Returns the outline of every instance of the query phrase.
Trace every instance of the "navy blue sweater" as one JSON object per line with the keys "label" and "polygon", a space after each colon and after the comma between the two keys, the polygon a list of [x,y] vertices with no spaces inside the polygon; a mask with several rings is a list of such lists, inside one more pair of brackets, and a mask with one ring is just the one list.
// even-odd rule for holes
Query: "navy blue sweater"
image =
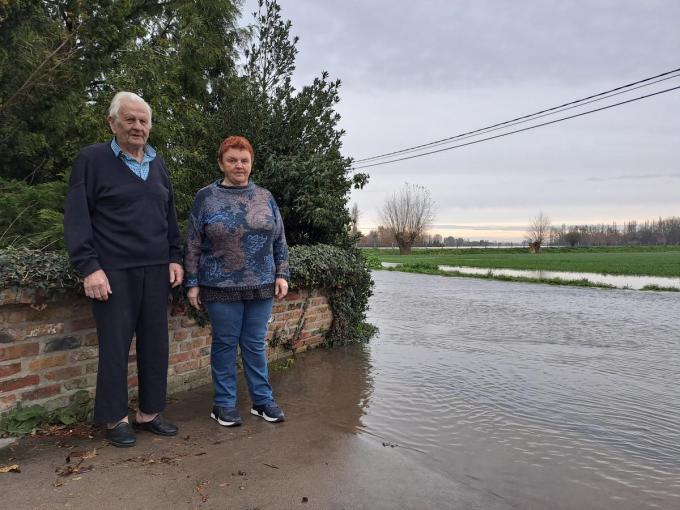
{"label": "navy blue sweater", "polygon": [[175,209],[173,192],[168,173],[162,158],[158,155],[150,164],[149,175],[146,181],[135,175],[112,151],[109,143],[90,145],[83,149],[76,158],[70,180],[65,209],[64,226],[66,243],[73,266],[84,277],[99,269],[124,269],[175,262],[181,263],[181,244]]}

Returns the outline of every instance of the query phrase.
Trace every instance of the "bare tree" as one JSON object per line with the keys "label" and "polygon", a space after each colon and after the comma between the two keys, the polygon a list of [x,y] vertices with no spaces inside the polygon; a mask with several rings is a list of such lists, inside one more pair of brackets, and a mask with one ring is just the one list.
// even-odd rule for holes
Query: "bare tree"
{"label": "bare tree", "polygon": [[532,219],[527,229],[526,234],[530,252],[534,253],[538,253],[546,238],[550,230],[551,226],[550,219],[541,212],[537,216]]}
{"label": "bare tree", "polygon": [[360,216],[360,212],[357,204],[355,202],[350,209],[351,229],[351,234],[356,237],[359,235],[358,224]]}
{"label": "bare tree", "polygon": [[385,226],[394,237],[399,247],[400,255],[409,255],[415,241],[423,232],[427,226],[434,221],[435,206],[428,189],[422,186],[405,183],[404,187],[385,200],[381,213]]}

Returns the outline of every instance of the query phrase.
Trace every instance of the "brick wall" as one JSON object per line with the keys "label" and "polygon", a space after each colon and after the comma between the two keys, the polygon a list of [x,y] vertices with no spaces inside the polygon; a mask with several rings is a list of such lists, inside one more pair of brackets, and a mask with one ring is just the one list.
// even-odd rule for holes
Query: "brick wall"
{"label": "brick wall", "polygon": [[[37,290],[19,289],[0,290],[0,413],[13,407],[20,402],[24,405],[43,404],[50,408],[66,405],[71,395],[80,389],[86,389],[94,393],[98,360],[97,335],[89,304],[84,298],[44,298]],[[326,298],[319,290],[290,292],[283,301],[275,301],[272,319],[267,336],[267,355],[271,361],[321,344],[332,321],[332,314]],[[168,379],[170,393],[210,382],[210,355],[211,333],[209,327],[200,327],[180,309],[169,306],[170,352]],[[130,389],[134,394],[137,384],[134,342],[129,356],[128,379]]]}

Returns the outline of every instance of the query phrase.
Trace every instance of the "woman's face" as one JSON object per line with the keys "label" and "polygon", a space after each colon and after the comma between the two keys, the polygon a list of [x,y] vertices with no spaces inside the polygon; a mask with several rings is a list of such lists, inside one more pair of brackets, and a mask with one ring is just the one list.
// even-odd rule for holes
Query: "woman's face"
{"label": "woman's face", "polygon": [[227,185],[240,186],[248,184],[249,176],[251,172],[252,159],[249,151],[244,149],[230,148],[223,155],[219,165],[225,176],[224,183]]}

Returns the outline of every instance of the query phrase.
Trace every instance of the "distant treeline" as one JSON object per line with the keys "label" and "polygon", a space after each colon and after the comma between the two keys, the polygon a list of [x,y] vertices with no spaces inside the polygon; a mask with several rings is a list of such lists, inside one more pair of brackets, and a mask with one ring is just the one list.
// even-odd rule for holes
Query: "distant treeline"
{"label": "distant treeline", "polygon": [[[472,240],[450,236],[444,237],[439,234],[431,234],[427,232],[417,238],[413,246],[418,247],[478,247],[501,246],[516,246],[523,243],[500,242],[485,240]],[[397,247],[396,240],[389,230],[380,225],[376,230],[372,230],[367,234],[361,236],[358,242],[358,246],[363,247]]]}
{"label": "distant treeline", "polygon": [[[559,227],[553,226],[549,229],[548,246],[624,246],[649,245],[680,245],[680,217],[670,217],[641,222],[635,221],[626,222],[619,226],[616,222],[609,224],[585,225],[568,225],[564,224]],[[426,233],[416,240],[414,247],[469,247],[520,246],[528,244],[526,240],[519,242],[501,242],[485,240],[473,240]],[[380,226],[366,234],[362,235],[358,242],[359,247],[392,247],[397,246],[395,239],[385,227]]]}
{"label": "distant treeline", "polygon": [[669,217],[656,220],[642,222],[632,221],[625,223],[620,227],[617,223],[593,225],[563,225],[559,227],[551,227],[549,237],[549,244],[560,246],[610,246],[633,245],[680,245],[680,217]]}

